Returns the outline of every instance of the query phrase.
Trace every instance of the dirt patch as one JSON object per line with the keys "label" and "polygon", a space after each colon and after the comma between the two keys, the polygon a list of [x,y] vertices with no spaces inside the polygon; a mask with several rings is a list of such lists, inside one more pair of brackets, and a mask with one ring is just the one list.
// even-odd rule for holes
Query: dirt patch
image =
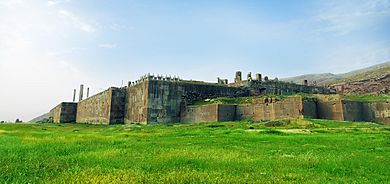
{"label": "dirt patch", "polygon": [[311,130],[307,129],[280,129],[278,130],[284,133],[288,133],[301,134],[311,134],[312,132]]}

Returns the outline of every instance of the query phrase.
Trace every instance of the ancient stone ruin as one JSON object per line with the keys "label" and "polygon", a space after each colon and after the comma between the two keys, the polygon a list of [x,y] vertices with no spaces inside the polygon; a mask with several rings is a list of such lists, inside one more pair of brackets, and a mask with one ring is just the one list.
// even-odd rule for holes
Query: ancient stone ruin
{"label": "ancient stone ruin", "polygon": [[[125,87],[112,87],[93,96],[83,99],[83,85],[80,86],[79,102],[65,102],[61,103],[50,111],[50,120],[57,123],[73,122],[82,123],[105,124],[156,123],[193,122],[222,121],[231,121],[247,119],[258,120],[269,120],[281,118],[297,118],[303,116],[318,118],[345,120],[356,120],[389,121],[388,105],[368,105],[354,104],[340,100],[336,101],[325,100],[319,101],[305,101],[299,96],[293,96],[282,99],[269,98],[262,95],[290,95],[298,93],[323,94],[335,94],[334,90],[328,88],[309,85],[306,81],[302,85],[284,82],[277,80],[271,80],[266,77],[262,81],[262,75],[257,73],[254,79],[251,73],[247,75],[247,80],[242,80],[242,73],[238,71],[235,76],[234,83],[228,83],[227,79],[218,78],[217,83],[209,83],[200,81],[186,80],[176,77],[157,75],[144,75],[138,80],[130,83]],[[237,104],[225,105],[221,104],[193,105],[193,101],[210,99],[221,97],[249,97],[258,95],[260,100],[250,104]],[[374,112],[369,118],[357,117],[349,114],[359,114],[364,111]],[[352,106],[359,106],[359,110],[353,112],[346,106]],[[75,90],[73,100],[75,100]]]}

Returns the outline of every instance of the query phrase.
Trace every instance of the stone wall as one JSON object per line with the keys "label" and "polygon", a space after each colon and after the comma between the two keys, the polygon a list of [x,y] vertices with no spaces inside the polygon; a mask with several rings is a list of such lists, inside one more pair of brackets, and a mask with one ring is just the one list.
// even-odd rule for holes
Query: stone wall
{"label": "stone wall", "polygon": [[124,88],[110,88],[111,94],[111,100],[110,113],[109,118],[110,116],[110,124],[122,124],[124,123],[125,109],[126,91],[128,91]]}
{"label": "stone wall", "polygon": [[234,105],[229,105],[219,104],[217,107],[218,114],[217,121],[221,122],[228,121],[233,121],[235,120],[236,112],[236,106]]}
{"label": "stone wall", "polygon": [[277,100],[273,98],[265,98],[263,102],[264,103],[237,105],[236,112],[235,120],[243,120],[248,119],[257,121],[266,120],[270,120],[286,118],[298,118],[301,116],[302,108],[302,101],[300,96],[295,96],[293,97],[289,97],[281,100]]}
{"label": "stone wall", "polygon": [[181,115],[181,122],[214,122],[218,121],[218,106],[217,104],[214,104],[210,105],[191,106],[187,106],[183,111]]}
{"label": "stone wall", "polygon": [[318,117],[317,102],[312,100],[303,100],[302,103],[303,106],[302,113],[306,119],[307,118],[317,119]]}
{"label": "stone wall", "polygon": [[374,103],[369,103],[369,105],[368,105],[371,110],[373,117],[373,121],[376,122],[380,122],[386,124],[390,124],[390,102],[372,102]]}
{"label": "stone wall", "polygon": [[317,106],[318,118],[321,119],[327,119],[343,121],[344,120],[343,107],[341,97],[338,95],[316,95],[317,100],[318,98]]}
{"label": "stone wall", "polygon": [[62,103],[58,105],[51,110],[50,111],[49,115],[50,114],[49,120],[50,118],[52,122],[56,123],[60,123],[61,121],[60,122],[61,114],[61,105]]}
{"label": "stone wall", "polygon": [[309,118],[327,119],[334,120],[344,121],[367,122],[375,122],[387,124],[390,124],[390,102],[362,102],[346,100],[342,100],[340,96],[336,95],[324,96],[326,95],[317,95],[318,102],[310,101],[303,101],[303,113],[304,117]]}
{"label": "stone wall", "polygon": [[288,118],[299,118],[301,115],[302,104],[301,103],[301,97],[297,96],[298,97],[290,97],[280,100],[271,99],[265,98],[268,100],[261,100],[262,103],[252,104],[229,105],[219,104],[204,105],[194,106],[187,106],[185,110],[182,112],[181,121],[186,122],[203,122],[224,121],[247,120],[255,120],[253,121],[270,120]]}
{"label": "stone wall", "polygon": [[65,123],[74,122],[76,121],[77,103],[65,102],[62,103],[58,105],[50,111],[50,119],[55,123]]}
{"label": "stone wall", "polygon": [[373,120],[373,114],[371,111],[368,103],[366,103],[351,101],[344,100],[342,101],[343,111],[343,116],[345,121],[359,121],[363,122],[364,121],[368,121]]}
{"label": "stone wall", "polygon": [[116,88],[110,88],[102,92],[79,102],[78,101],[77,115],[77,119],[76,119],[78,123],[105,124],[114,124],[123,123],[124,109],[124,104],[125,96],[124,89]]}
{"label": "stone wall", "polygon": [[214,84],[192,81],[172,81],[152,80],[148,81],[148,110],[148,117],[147,121],[150,123],[158,123],[179,122],[181,118],[181,111],[188,105],[193,101],[197,100],[220,97],[231,97],[248,96],[249,92],[244,89],[234,87],[230,87],[226,85],[222,85]]}
{"label": "stone wall", "polygon": [[127,87],[127,92],[125,100],[125,112],[124,121],[126,124],[133,123],[147,123],[148,107],[148,93],[149,95],[148,88],[149,84],[148,81],[146,81],[141,83]]}
{"label": "stone wall", "polygon": [[148,115],[147,119],[148,123],[157,123],[180,122],[180,115],[181,107],[184,106],[185,100],[184,101],[185,90],[183,86],[179,82],[169,81],[163,81],[149,80],[148,93]]}

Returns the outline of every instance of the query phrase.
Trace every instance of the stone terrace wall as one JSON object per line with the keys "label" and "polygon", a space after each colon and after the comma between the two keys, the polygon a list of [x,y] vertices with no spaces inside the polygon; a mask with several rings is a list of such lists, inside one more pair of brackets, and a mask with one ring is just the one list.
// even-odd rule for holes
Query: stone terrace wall
{"label": "stone terrace wall", "polygon": [[65,123],[74,122],[76,121],[77,103],[64,102],[58,105],[50,111],[50,117],[54,123]]}
{"label": "stone terrace wall", "polygon": [[111,93],[111,97],[110,116],[109,114],[110,120],[110,124],[124,124],[125,108],[126,92],[127,90],[123,88],[122,89],[118,88],[110,88]]}
{"label": "stone terrace wall", "polygon": [[343,107],[341,98],[337,95],[332,95],[328,96],[324,95],[318,95],[316,96],[318,100],[317,105],[318,118],[321,119],[326,119],[343,121],[344,119]]}
{"label": "stone terrace wall", "polygon": [[372,102],[374,103],[369,103],[369,108],[370,108],[373,115],[373,121],[376,122],[380,122],[386,124],[390,124],[390,102]]}
{"label": "stone terrace wall", "polygon": [[124,104],[125,94],[123,89],[115,88],[109,88],[109,89],[79,102],[77,110],[77,122],[80,123],[106,124],[112,124],[123,123],[124,109]]}
{"label": "stone terrace wall", "polygon": [[147,123],[148,107],[148,89],[149,83],[150,82],[146,81],[136,85],[127,87],[127,92],[125,100],[125,110],[124,121],[126,124],[133,123]]}
{"label": "stone terrace wall", "polygon": [[368,103],[366,103],[351,101],[344,100],[342,101],[343,111],[343,116],[345,121],[372,121],[373,119],[373,114],[371,111]]}
{"label": "stone terrace wall", "polygon": [[218,115],[218,119],[216,120],[222,122],[227,121],[233,121],[235,120],[236,112],[236,106],[234,105],[229,105],[219,104],[217,107]]}
{"label": "stone terrace wall", "polygon": [[317,119],[318,117],[317,102],[310,100],[303,100],[302,103],[303,106],[302,113],[304,116],[304,117],[308,118]]}
{"label": "stone terrace wall", "polygon": [[247,90],[239,88],[233,87],[229,87],[225,85],[221,85],[206,83],[190,81],[171,81],[153,80],[149,80],[148,91],[148,122],[162,123],[175,122],[179,122],[181,118],[180,114],[187,104],[191,104],[194,100],[198,100],[210,98],[223,97],[233,97],[246,96],[250,93]]}
{"label": "stone terrace wall", "polygon": [[318,102],[308,101],[303,101],[303,115],[308,118],[312,118],[327,119],[344,121],[377,122],[386,124],[390,124],[390,102],[361,102],[346,100],[342,100],[340,96],[333,95],[331,96],[318,95]]}
{"label": "stone terrace wall", "polygon": [[263,101],[263,103],[253,104],[231,105],[216,104],[193,106],[187,106],[185,110],[182,113],[182,117],[181,121],[186,122],[210,122],[217,121],[221,122],[223,121],[246,120],[244,119],[257,121],[266,120],[270,120],[288,118],[299,118],[301,115],[302,104],[301,103],[301,97],[291,97],[278,101],[275,100],[273,101],[269,99]]}
{"label": "stone terrace wall", "polygon": [[218,105],[216,104],[212,104],[210,105],[191,106],[187,106],[185,110],[182,112],[181,117],[181,122],[214,122],[218,121]]}
{"label": "stone terrace wall", "polygon": [[60,123],[61,111],[61,104],[58,105],[51,110],[50,111],[50,119],[55,123]]}
{"label": "stone terrace wall", "polygon": [[235,120],[243,120],[248,119],[257,121],[266,120],[271,120],[285,118],[298,118],[301,116],[302,108],[302,100],[300,96],[290,97],[283,99],[279,101],[271,98],[265,98],[263,103],[253,104],[249,104],[237,105],[236,112]]}

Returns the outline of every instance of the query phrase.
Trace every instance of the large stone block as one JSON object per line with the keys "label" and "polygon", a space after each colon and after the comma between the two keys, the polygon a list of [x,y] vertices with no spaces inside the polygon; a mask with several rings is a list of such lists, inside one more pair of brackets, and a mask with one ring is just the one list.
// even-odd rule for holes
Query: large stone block
{"label": "large stone block", "polygon": [[62,102],[50,111],[50,120],[51,118],[54,123],[64,123],[75,122],[76,120],[77,107],[77,103],[66,102]]}
{"label": "large stone block", "polygon": [[181,120],[183,122],[190,122],[194,123],[203,122],[214,122],[218,121],[218,106],[217,104],[213,104],[211,105],[207,105],[191,106],[187,106],[183,112],[182,111]]}
{"label": "large stone block", "polygon": [[78,103],[77,114],[77,122],[80,123],[103,124],[122,124],[124,120],[125,96],[126,95],[124,89],[118,88],[110,88],[102,92],[91,97],[81,101]]}

